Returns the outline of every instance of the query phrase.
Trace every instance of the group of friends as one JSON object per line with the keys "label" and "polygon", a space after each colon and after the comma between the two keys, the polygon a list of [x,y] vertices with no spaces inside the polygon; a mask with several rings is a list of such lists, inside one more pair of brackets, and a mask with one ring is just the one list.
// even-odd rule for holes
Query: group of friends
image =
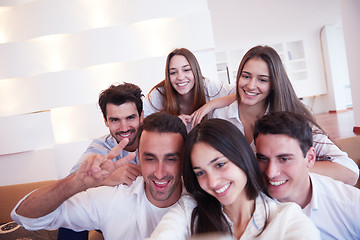
{"label": "group of friends", "polygon": [[360,190],[353,186],[359,177],[359,170],[355,162],[336,146],[317,123],[309,110],[297,97],[277,52],[269,46],[255,46],[247,52],[240,63],[235,87],[205,78],[193,53],[184,48],[176,49],[167,56],[165,70],[165,79],[153,87],[145,97],[138,86],[128,83],[113,85],[99,94],[99,103],[109,134],[94,140],[72,169],[69,175],[27,195],[13,209],[11,216],[16,222],[30,230],[59,228],[59,239],[71,238],[76,239],[87,238],[87,230],[100,230],[106,239],[187,239],[204,234],[214,233],[231,236],[235,239],[360,239]]}

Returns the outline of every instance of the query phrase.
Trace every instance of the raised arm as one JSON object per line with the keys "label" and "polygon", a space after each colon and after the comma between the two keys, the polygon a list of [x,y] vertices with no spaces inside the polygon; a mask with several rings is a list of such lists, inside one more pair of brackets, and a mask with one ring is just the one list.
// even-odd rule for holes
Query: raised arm
{"label": "raised arm", "polygon": [[115,162],[110,161],[119,154],[127,143],[129,139],[125,139],[116,146],[113,149],[109,154],[105,156],[98,154],[89,156],[81,165],[77,172],[63,179],[57,181],[35,191],[22,201],[15,211],[19,215],[30,218],[38,218],[47,215],[56,209],[66,200],[76,194],[89,188],[100,186],[113,171],[130,160],[135,157],[135,153],[130,154],[122,159]]}
{"label": "raised arm", "polygon": [[234,93],[235,94],[230,94],[230,95],[219,98],[214,99],[210,101],[205,104],[200,108],[194,112],[191,116],[192,116],[192,127],[193,127],[199,123],[200,123],[204,116],[211,112],[212,111],[218,108],[221,108],[229,105],[236,100],[236,94]]}

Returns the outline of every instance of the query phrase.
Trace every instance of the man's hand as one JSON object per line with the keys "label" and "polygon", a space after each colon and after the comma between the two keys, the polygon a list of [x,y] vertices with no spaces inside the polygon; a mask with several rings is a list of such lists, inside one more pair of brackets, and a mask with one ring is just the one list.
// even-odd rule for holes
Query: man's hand
{"label": "man's hand", "polygon": [[[112,159],[119,155],[123,149],[128,143],[129,139],[125,138],[117,145],[112,149],[108,155],[104,156],[100,154],[95,154],[91,155],[80,165],[79,169],[75,174],[76,179],[83,184],[85,189],[95,187],[106,184],[106,183],[106,179],[119,168],[124,165],[128,164],[129,161],[135,157],[135,153],[131,153],[125,157],[115,162],[112,162]],[[108,180],[110,183],[114,183],[110,179]],[[108,186],[113,184],[107,184]]]}
{"label": "man's hand", "polygon": [[127,164],[123,164],[112,172],[111,175],[104,180],[103,185],[114,186],[118,185],[119,184],[131,185],[134,180],[139,176],[140,176],[140,166],[132,163],[125,163]]}

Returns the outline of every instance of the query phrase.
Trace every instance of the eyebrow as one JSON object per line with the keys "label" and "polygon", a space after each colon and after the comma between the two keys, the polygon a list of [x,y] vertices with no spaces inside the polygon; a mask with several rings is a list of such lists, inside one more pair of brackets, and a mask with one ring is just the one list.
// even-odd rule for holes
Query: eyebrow
{"label": "eyebrow", "polygon": [[[254,75],[252,73],[248,72],[243,70],[242,73],[247,73],[245,74]],[[261,77],[265,77],[270,78],[268,75],[257,75]]]}
{"label": "eyebrow", "polygon": [[263,157],[268,158],[268,157],[260,153],[256,153],[256,157]]}
{"label": "eyebrow", "polygon": [[110,117],[107,119],[112,120],[119,120],[119,118],[115,117]]}
{"label": "eyebrow", "polygon": [[[188,64],[181,66],[183,68],[188,67],[192,67]],[[174,68],[170,68],[170,70],[176,70],[178,68],[172,67]]]}
{"label": "eyebrow", "polygon": [[282,153],[284,154],[280,154],[275,157],[281,158],[282,157],[294,156],[294,154],[288,153]]}
{"label": "eyebrow", "polygon": [[[175,156],[179,157],[181,155],[177,152],[175,153],[169,153],[165,154],[166,157],[170,157]],[[156,157],[157,155],[153,153],[149,152],[144,152],[143,155],[148,156]]]}
{"label": "eyebrow", "polygon": [[[207,165],[210,165],[222,158],[226,156],[220,156],[218,157],[217,157],[210,161]],[[198,169],[200,169],[200,167],[195,167],[197,166],[193,167],[193,170]]]}

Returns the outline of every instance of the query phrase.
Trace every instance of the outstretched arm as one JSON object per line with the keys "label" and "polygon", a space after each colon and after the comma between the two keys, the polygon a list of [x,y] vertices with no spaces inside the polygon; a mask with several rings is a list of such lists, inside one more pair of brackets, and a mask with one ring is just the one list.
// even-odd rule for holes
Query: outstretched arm
{"label": "outstretched arm", "polygon": [[192,116],[192,127],[193,127],[199,123],[200,123],[203,117],[212,111],[218,108],[221,108],[229,105],[236,100],[236,95],[235,93],[230,95],[219,98],[214,99],[210,101],[205,104],[200,108],[194,112],[191,116]]}
{"label": "outstretched arm", "polygon": [[110,161],[119,154],[126,145],[129,140],[125,139],[112,149],[108,155],[104,156],[99,154],[89,156],[81,165],[77,172],[63,179],[57,181],[35,191],[28,196],[16,209],[16,213],[22,216],[30,218],[38,218],[46,215],[58,208],[63,202],[75,194],[90,188],[100,186],[113,171],[117,168],[131,160],[135,155],[135,153],[131,154],[115,162]]}
{"label": "outstretched arm", "polygon": [[355,185],[359,176],[359,169],[356,163],[350,158],[348,156],[346,152],[344,152],[325,135],[320,133],[314,133],[313,136],[313,140],[316,153],[317,156],[325,160],[326,161],[316,161],[314,166],[312,167],[310,171],[324,175],[328,176],[336,180],[338,180],[351,185]]}
{"label": "outstretched arm", "polygon": [[339,181],[341,181],[347,184],[353,185],[354,186],[356,184],[358,176],[353,171],[346,167],[337,163],[329,161],[316,161],[313,167],[309,169],[311,173],[312,172],[327,176]]}

